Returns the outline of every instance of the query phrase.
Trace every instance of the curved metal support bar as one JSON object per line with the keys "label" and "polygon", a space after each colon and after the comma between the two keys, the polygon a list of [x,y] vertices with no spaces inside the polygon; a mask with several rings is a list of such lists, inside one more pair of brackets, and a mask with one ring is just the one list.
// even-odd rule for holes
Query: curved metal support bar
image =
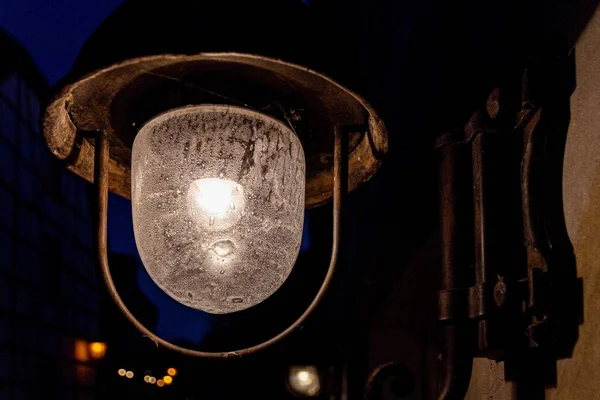
{"label": "curved metal support bar", "polygon": [[287,328],[275,336],[257,345],[242,349],[225,352],[206,352],[185,348],[171,343],[158,336],[147,328],[132,314],[119,295],[111,275],[108,260],[107,227],[108,197],[108,188],[109,138],[107,132],[100,132],[96,140],[95,149],[96,160],[95,167],[95,182],[97,187],[98,205],[98,225],[97,248],[101,272],[110,295],[126,318],[142,333],[161,346],[185,355],[204,358],[229,358],[245,356],[266,348],[278,342],[288,336],[301,325],[315,309],[323,298],[331,282],[339,255],[342,217],[342,184],[346,165],[342,162],[345,149],[342,129],[336,129],[335,136],[333,194],[333,241],[330,262],[328,269],[322,284],[314,299],[301,316]]}
{"label": "curved metal support bar", "polygon": [[473,355],[470,344],[472,327],[464,318],[467,312],[467,303],[458,297],[460,289],[468,286],[468,256],[471,247],[463,225],[465,219],[460,217],[466,211],[462,209],[465,199],[460,195],[460,189],[466,186],[461,178],[466,175],[461,167],[464,163],[466,152],[470,151],[465,142],[449,143],[440,147],[439,180],[440,231],[442,264],[441,273],[441,291],[439,295],[439,320],[444,322],[443,332],[444,340],[443,369],[437,392],[437,400],[464,399],[471,380]]}
{"label": "curved metal support bar", "polygon": [[466,339],[468,334],[462,327],[448,325],[444,327],[445,346],[443,355],[444,365],[443,376],[438,391],[437,399],[440,400],[464,399],[469,387],[472,373],[473,360],[469,353],[469,344]]}

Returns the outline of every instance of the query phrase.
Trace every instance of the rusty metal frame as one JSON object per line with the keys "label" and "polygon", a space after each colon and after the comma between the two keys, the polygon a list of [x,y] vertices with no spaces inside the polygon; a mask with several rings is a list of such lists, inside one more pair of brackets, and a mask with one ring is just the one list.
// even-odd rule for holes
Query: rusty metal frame
{"label": "rusty metal frame", "polygon": [[463,398],[468,389],[472,371],[472,350],[473,324],[465,318],[468,305],[467,293],[462,288],[468,287],[468,271],[469,237],[464,237],[469,220],[465,218],[465,200],[458,194],[466,181],[464,171],[464,163],[460,162],[470,146],[463,140],[456,140],[456,133],[452,132],[442,136],[437,142],[440,155],[439,170],[439,192],[441,251],[441,290],[438,295],[439,319],[443,324],[444,350],[442,356],[443,368],[436,399],[442,400]]}
{"label": "rusty metal frame", "polygon": [[[108,165],[109,174],[115,178],[109,180],[109,191],[129,200],[131,187],[130,178],[131,147],[138,127],[161,112],[184,106],[203,104],[223,104],[241,106],[261,112],[280,120],[295,132],[306,150],[308,175],[306,181],[306,208],[312,208],[328,203],[332,198],[332,153],[334,132],[337,126],[361,128],[349,136],[348,177],[349,190],[353,190],[367,181],[376,173],[388,148],[388,136],[386,126],[377,112],[364,98],[325,75],[302,66],[263,56],[240,53],[202,53],[191,55],[164,54],[130,59],[89,74],[76,81],[61,88],[47,106],[43,121],[43,132],[47,145],[55,156],[64,161],[66,167],[89,182],[94,181],[94,146],[92,134],[103,130],[109,136],[111,149]],[[194,98],[167,101],[169,91],[194,93]],[[250,87],[261,87],[265,90],[246,90]],[[209,79],[217,72],[220,79]],[[239,81],[246,82],[249,86],[235,84]],[[205,87],[210,81],[214,86]]]}
{"label": "rusty metal frame", "polygon": [[348,137],[349,130],[339,126],[335,129],[334,148],[333,194],[333,223],[332,229],[333,239],[330,263],[322,284],[313,300],[300,317],[287,328],[275,336],[259,344],[249,347],[232,351],[222,352],[210,352],[195,350],[178,346],[163,339],[144,326],[131,312],[125,304],[119,294],[112,278],[108,259],[107,226],[109,179],[109,134],[103,131],[97,132],[95,146],[94,180],[97,191],[98,210],[97,215],[97,250],[100,269],[110,296],[124,315],[139,331],[159,345],[185,355],[203,358],[224,359],[245,356],[262,350],[284,339],[304,323],[309,316],[317,307],[322,300],[332,280],[340,251],[342,225],[343,221],[343,199],[347,192],[347,178],[348,170],[347,153]]}
{"label": "rusty metal frame", "polygon": [[[581,285],[577,277],[573,252],[565,225],[562,200],[562,163],[569,122],[569,98],[575,87],[573,53],[562,56],[532,60],[523,71],[520,89],[515,82],[493,90],[488,99],[486,107],[476,110],[465,126],[440,136],[436,144],[440,154],[439,189],[442,270],[438,320],[443,324],[444,348],[442,356],[443,368],[437,395],[438,400],[461,399],[466,395],[471,377],[473,357],[482,357],[505,362],[505,380],[515,381],[517,397],[531,398],[556,382],[556,360],[571,356],[578,334],[579,314],[581,310]],[[509,200],[499,200],[498,189]]]}

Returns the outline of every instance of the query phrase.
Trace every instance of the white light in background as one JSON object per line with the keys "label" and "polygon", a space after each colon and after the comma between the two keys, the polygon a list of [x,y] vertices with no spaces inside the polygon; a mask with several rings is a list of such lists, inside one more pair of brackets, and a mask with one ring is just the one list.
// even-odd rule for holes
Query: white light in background
{"label": "white light in background", "polygon": [[316,367],[312,366],[292,366],[289,371],[288,382],[288,386],[293,393],[300,396],[311,397],[318,395],[321,389],[321,381]]}

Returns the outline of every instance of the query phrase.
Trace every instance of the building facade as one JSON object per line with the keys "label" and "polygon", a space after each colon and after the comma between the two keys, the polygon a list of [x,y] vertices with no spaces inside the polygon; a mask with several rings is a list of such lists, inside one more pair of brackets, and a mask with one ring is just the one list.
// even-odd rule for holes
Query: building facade
{"label": "building facade", "polygon": [[94,399],[95,365],[88,351],[88,344],[98,339],[99,293],[94,267],[92,200],[89,184],[65,169],[47,149],[39,127],[40,103],[49,95],[49,87],[25,50],[4,32],[0,31],[0,394],[0,399]]}

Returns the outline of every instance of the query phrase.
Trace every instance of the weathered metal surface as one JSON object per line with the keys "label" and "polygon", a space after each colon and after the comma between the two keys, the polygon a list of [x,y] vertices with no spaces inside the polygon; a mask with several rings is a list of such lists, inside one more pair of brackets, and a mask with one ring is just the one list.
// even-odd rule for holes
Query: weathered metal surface
{"label": "weathered metal surface", "polygon": [[289,125],[299,137],[305,150],[307,163],[306,204],[308,208],[324,204],[332,198],[333,162],[332,151],[335,126],[351,126],[360,127],[350,136],[349,151],[349,189],[353,190],[372,176],[378,168],[388,145],[385,125],[374,109],[361,97],[321,74],[293,64],[260,56],[232,53],[207,53],[190,56],[182,55],[161,55],[132,59],[95,72],[63,88],[48,106],[44,120],[44,134],[49,147],[56,156],[65,161],[69,169],[89,181],[93,179],[93,138],[87,133],[102,131],[109,135],[111,150],[109,165],[109,190],[125,198],[130,198],[130,171],[131,145],[139,127],[149,119],[164,111],[187,105],[205,103],[239,105],[271,115]]}
{"label": "weathered metal surface", "polygon": [[[538,398],[567,400],[576,399],[596,399],[600,390],[600,383],[597,366],[600,362],[600,343],[597,338],[600,327],[600,298],[597,293],[600,288],[600,258],[598,254],[598,239],[600,235],[600,136],[598,130],[600,119],[597,109],[600,99],[600,76],[598,47],[600,43],[600,9],[592,19],[576,47],[576,60],[577,88],[571,98],[571,118],[565,152],[562,179],[563,192],[561,198],[564,202],[564,215],[577,262],[577,274],[583,281],[583,323],[579,328],[579,336],[571,357],[558,361],[555,373],[555,382],[550,387],[542,388]],[[504,382],[506,369],[504,364],[489,360],[476,360],[473,377],[466,399],[471,400],[486,398],[498,400],[532,398],[519,395],[513,382]],[[564,292],[555,300],[560,301],[569,300]],[[571,309],[576,316],[577,310]]]}
{"label": "weathered metal surface", "polygon": [[442,355],[443,370],[439,386],[438,399],[442,400],[455,399],[462,399],[467,391],[471,375],[472,362],[471,339],[472,323],[465,324],[468,306],[464,290],[459,290],[469,285],[469,238],[468,219],[463,218],[465,210],[465,198],[459,194],[467,181],[464,178],[465,155],[468,148],[464,142],[446,144],[440,148],[440,170],[439,193],[442,266],[441,289],[439,297],[439,319],[444,322],[444,340]]}

